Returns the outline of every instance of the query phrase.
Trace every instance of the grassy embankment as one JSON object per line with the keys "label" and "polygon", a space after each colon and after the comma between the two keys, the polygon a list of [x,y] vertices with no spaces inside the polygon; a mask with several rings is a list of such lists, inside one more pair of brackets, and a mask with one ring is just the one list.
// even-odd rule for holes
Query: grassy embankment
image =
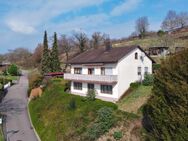
{"label": "grassy embankment", "polygon": [[2,128],[0,128],[0,141],[4,141]]}
{"label": "grassy embankment", "polygon": [[[42,97],[32,101],[29,105],[32,121],[42,141],[58,141],[60,140],[73,141],[85,140],[86,135],[88,130],[93,126],[96,120],[97,116],[97,112],[100,108],[105,107],[110,107],[113,109],[113,113],[115,122],[114,126],[116,126],[118,122],[130,122],[130,120],[138,117],[133,114],[131,114],[118,110],[116,105],[112,103],[108,102],[100,101],[102,100],[89,101],[82,97],[68,94],[64,90],[64,86],[66,81],[57,79],[59,80],[52,80],[49,85],[43,93]],[[74,99],[76,105],[76,109],[72,110],[69,108],[70,102]]]}
{"label": "grassy embankment", "polygon": [[126,96],[120,100],[117,104],[119,109],[127,112],[134,113],[138,113],[143,104],[145,104],[148,99],[151,95],[152,86],[146,86],[140,85],[138,88],[134,89]]}

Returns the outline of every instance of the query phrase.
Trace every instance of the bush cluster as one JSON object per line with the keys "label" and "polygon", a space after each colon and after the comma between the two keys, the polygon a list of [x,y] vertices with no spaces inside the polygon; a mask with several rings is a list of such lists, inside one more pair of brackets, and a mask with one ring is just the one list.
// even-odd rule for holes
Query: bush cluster
{"label": "bush cluster", "polygon": [[43,79],[44,77],[38,73],[32,73],[34,72],[30,73],[28,77],[29,81],[29,86],[28,93],[28,97],[30,93],[33,88],[36,88],[43,84]]}
{"label": "bush cluster", "polygon": [[18,76],[19,74],[19,67],[18,69],[17,65],[13,64],[12,65],[8,67],[8,74],[12,75],[13,76]]}
{"label": "bush cluster", "polygon": [[123,135],[121,131],[118,131],[114,132],[113,136],[115,140],[120,140],[121,139]]}
{"label": "bush cluster", "polygon": [[0,78],[0,84],[2,84],[3,85],[9,83],[7,82],[12,82],[12,80],[7,78]]}
{"label": "bush cluster", "polygon": [[87,136],[88,136],[88,140],[94,140],[100,137],[100,135],[102,135],[106,132],[112,127],[115,122],[113,114],[113,112],[112,108],[106,107],[102,107],[104,108],[99,109],[97,114],[98,114],[96,121],[93,125],[88,131]]}
{"label": "bush cluster", "polygon": [[76,108],[76,100],[73,98],[72,98],[69,103],[68,108],[71,110],[75,110]]}
{"label": "bush cluster", "polygon": [[69,80],[67,83],[66,81],[64,88],[64,92],[66,92],[70,91],[71,83]]}
{"label": "bush cluster", "polygon": [[88,90],[87,95],[86,96],[88,100],[94,101],[96,97],[96,90]]}
{"label": "bush cluster", "polygon": [[146,75],[145,75],[143,83],[143,85],[148,86],[152,86],[153,84],[154,78],[152,74],[148,74]]}
{"label": "bush cluster", "polygon": [[130,84],[130,88],[133,90],[138,88],[140,86],[140,82],[134,82]]}

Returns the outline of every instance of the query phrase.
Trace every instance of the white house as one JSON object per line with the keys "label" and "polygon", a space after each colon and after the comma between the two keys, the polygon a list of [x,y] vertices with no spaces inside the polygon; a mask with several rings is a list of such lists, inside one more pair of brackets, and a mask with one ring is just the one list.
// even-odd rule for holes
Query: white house
{"label": "white house", "polygon": [[129,89],[130,83],[138,81],[143,80],[146,73],[152,73],[152,64],[154,61],[138,46],[131,46],[127,47],[123,47],[103,49],[104,48],[91,50],[84,52],[72,59],[68,62],[71,66],[71,73],[64,73],[64,78],[71,81],[71,93],[77,95],[86,96],[88,89],[95,89],[97,93],[97,98],[107,101],[115,102],[119,100],[124,93]]}

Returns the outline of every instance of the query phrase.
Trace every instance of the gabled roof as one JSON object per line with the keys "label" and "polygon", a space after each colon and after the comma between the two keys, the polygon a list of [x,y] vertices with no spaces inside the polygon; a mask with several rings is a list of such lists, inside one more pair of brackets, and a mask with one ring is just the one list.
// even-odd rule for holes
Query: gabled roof
{"label": "gabled roof", "polygon": [[[127,46],[125,47],[121,47],[111,48],[111,49],[107,51],[105,48],[95,49],[84,52],[68,61],[68,64],[82,64],[99,63],[116,63],[122,58],[137,48],[138,48],[144,52],[145,51],[138,46]],[[153,59],[152,59],[145,53],[152,61],[153,62],[154,62]]]}

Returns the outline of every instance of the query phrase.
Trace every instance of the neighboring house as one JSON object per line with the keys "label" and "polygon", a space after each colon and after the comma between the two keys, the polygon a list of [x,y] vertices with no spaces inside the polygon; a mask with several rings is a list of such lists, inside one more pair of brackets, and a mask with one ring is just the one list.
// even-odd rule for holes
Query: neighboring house
{"label": "neighboring house", "polygon": [[11,64],[11,63],[7,61],[4,61],[0,63],[0,72],[6,70]]}
{"label": "neighboring house", "polygon": [[79,55],[72,59],[68,62],[71,66],[71,73],[64,73],[64,79],[71,81],[71,93],[77,95],[86,96],[89,89],[95,89],[97,94],[97,98],[107,101],[111,101],[114,102],[119,100],[123,94],[127,91],[129,87],[132,82],[140,81],[144,79],[144,75],[148,73],[152,74],[152,64],[154,61],[138,46],[130,46],[128,47],[124,47],[100,49],[95,49],[87,51]]}
{"label": "neighboring house", "polygon": [[151,56],[165,56],[169,54],[169,47],[150,47],[148,51],[148,54]]}

